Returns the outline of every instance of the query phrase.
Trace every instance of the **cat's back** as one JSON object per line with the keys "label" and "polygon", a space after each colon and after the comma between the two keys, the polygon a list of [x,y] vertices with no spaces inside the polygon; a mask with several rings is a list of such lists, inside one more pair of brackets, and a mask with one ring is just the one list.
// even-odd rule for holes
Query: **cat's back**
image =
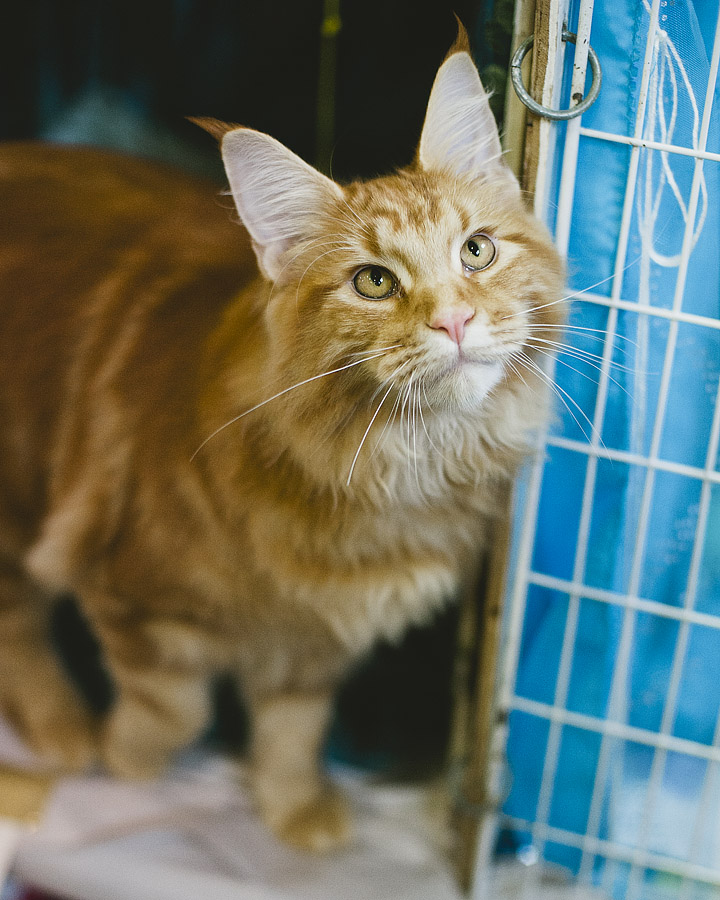
{"label": "cat's back", "polygon": [[59,362],[76,354],[78,339],[87,342],[88,333],[102,321],[106,328],[133,315],[133,308],[160,305],[183,284],[199,292],[206,310],[232,296],[258,272],[246,234],[215,185],[143,159],[87,148],[35,143],[0,143],[0,340],[10,357],[27,358],[29,349],[42,350],[31,359],[35,379],[41,359],[57,376]]}
{"label": "cat's back", "polygon": [[[0,413],[4,423],[0,438],[0,485],[4,505],[27,511],[42,505],[58,433],[69,415],[82,416],[82,395],[112,357],[135,355],[135,368],[140,371],[146,361],[169,360],[171,341],[179,354],[198,346],[232,297],[257,273],[248,238],[215,185],[148,161],[93,149],[41,144],[11,143],[0,146]],[[167,380],[174,378],[167,361]]]}
{"label": "cat's back", "polygon": [[[5,283],[13,274],[36,272],[38,279],[64,279],[71,275],[80,289],[118,261],[118,254],[138,246],[160,253],[159,262],[171,256],[174,262],[214,263],[237,268],[250,263],[251,255],[243,252],[242,234],[229,202],[223,203],[213,184],[143,159],[88,148],[36,143],[0,143],[0,247],[0,270]],[[31,293],[33,284],[19,284],[24,295]]]}

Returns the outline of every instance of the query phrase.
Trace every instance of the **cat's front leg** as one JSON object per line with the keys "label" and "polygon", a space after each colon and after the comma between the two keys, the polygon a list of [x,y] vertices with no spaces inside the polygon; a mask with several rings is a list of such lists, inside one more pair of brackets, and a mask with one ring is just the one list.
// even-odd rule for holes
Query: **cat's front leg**
{"label": "cat's front leg", "polygon": [[53,597],[15,565],[0,558],[0,715],[7,718],[27,742],[47,763],[62,770],[81,770],[94,760],[96,755],[96,722],[66,677],[52,647],[50,620]]}
{"label": "cat's front leg", "polygon": [[251,700],[253,719],[252,772],[254,795],[262,818],[280,839],[294,847],[305,850],[326,851],[347,843],[350,836],[350,820],[344,796],[322,775],[320,764],[321,753],[334,695],[329,691],[279,692]]}
{"label": "cat's front leg", "polygon": [[177,751],[199,736],[211,718],[207,638],[196,629],[177,621],[157,617],[138,621],[99,619],[95,624],[115,686],[115,699],[101,735],[100,750],[103,761],[112,773],[124,778],[150,778],[162,772]]}

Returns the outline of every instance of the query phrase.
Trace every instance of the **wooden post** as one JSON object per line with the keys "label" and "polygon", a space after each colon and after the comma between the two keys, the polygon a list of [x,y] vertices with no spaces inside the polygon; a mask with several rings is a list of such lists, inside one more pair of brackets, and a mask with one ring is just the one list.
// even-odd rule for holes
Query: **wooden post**
{"label": "wooden post", "polygon": [[456,691],[457,702],[451,754],[451,764],[457,793],[454,820],[457,843],[456,861],[459,881],[463,890],[470,890],[477,861],[478,837],[485,825],[485,816],[493,811],[498,798],[494,796],[492,752],[496,718],[496,681],[501,638],[506,569],[510,537],[511,486],[507,485],[504,491],[491,545],[474,590],[467,589],[461,614]]}
{"label": "wooden post", "polygon": [[[475,585],[466,591],[462,606],[458,650],[455,717],[451,742],[451,771],[454,775],[455,801],[456,861],[459,884],[467,892],[475,882],[481,883],[477,868],[489,864],[493,847],[495,811],[502,798],[497,796],[503,759],[492,756],[503,752],[495,746],[497,737],[505,734],[498,721],[497,682],[501,645],[507,562],[510,547],[512,487],[508,484],[492,542]],[[513,47],[517,48],[530,33],[534,34],[532,61],[524,75],[532,96],[544,105],[554,108],[565,49],[559,35],[568,0],[518,0],[515,13]],[[509,87],[506,105],[506,118],[503,142],[508,163],[518,177],[537,215],[544,216],[554,147],[553,124],[529,113]]]}

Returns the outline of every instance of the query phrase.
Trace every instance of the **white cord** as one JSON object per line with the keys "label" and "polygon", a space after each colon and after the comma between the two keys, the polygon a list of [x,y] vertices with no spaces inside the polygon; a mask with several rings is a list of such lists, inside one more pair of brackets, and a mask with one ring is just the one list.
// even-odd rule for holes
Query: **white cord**
{"label": "white cord", "polygon": [[[692,149],[699,150],[699,137],[700,115],[697,101],[687,71],[673,42],[666,31],[658,26],[653,68],[648,91],[648,112],[643,137],[647,140],[668,144],[672,143],[677,123],[679,104],[679,77],[684,89],[684,97],[690,104],[692,111]],[[660,252],[655,245],[656,227],[666,185],[670,187],[684,222],[688,222],[688,209],[674,175],[670,162],[671,153],[659,150],[662,169],[654,194],[651,199],[653,175],[653,151],[648,151],[646,159],[644,207],[640,205],[640,192],[638,192],[638,212],[643,254],[657,264],[667,268],[678,267],[681,262],[681,253],[669,256]],[[701,206],[691,245],[694,249],[704,226],[708,209],[708,198],[704,173],[700,175]],[[649,302],[649,279],[644,284],[641,278],[641,302]],[[669,120],[666,108],[666,77],[670,80],[671,102]],[[647,0],[642,0],[646,11],[650,14],[650,7]]]}
{"label": "white cord", "polygon": [[[692,112],[692,147],[699,150],[700,111],[687,71],[673,42],[665,29],[658,24],[650,79],[648,87],[647,114],[642,136],[647,140],[671,145],[675,135],[681,98],[690,104]],[[684,223],[688,223],[689,211],[672,169],[670,152],[659,151],[661,168],[658,174],[653,164],[655,151],[646,151],[643,187],[637,191],[636,199],[641,247],[638,300],[641,305],[651,305],[651,263],[667,268],[678,268],[682,260],[682,254],[667,255],[655,246],[665,229],[656,227],[668,186],[674,198]],[[647,391],[646,376],[649,358],[649,323],[647,317],[639,316],[637,326],[636,378],[631,416],[631,441],[635,452],[643,452],[647,422]],[[708,197],[704,173],[700,174],[701,204],[691,243],[691,250],[695,247],[705,224],[708,208]],[[647,0],[642,0],[645,9],[649,15],[652,11]]]}

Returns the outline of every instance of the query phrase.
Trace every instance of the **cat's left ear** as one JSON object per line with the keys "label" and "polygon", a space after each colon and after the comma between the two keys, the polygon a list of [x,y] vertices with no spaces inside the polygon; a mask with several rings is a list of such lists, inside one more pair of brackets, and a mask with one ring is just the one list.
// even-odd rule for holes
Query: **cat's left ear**
{"label": "cat's left ear", "polygon": [[500,170],[507,176],[513,177],[502,161],[502,151],[497,126],[488,101],[489,97],[482,85],[475,65],[470,55],[467,34],[459,22],[458,38],[438,71],[431,91],[417,156],[420,166],[427,170],[442,170],[466,177],[479,177],[491,170]]}

